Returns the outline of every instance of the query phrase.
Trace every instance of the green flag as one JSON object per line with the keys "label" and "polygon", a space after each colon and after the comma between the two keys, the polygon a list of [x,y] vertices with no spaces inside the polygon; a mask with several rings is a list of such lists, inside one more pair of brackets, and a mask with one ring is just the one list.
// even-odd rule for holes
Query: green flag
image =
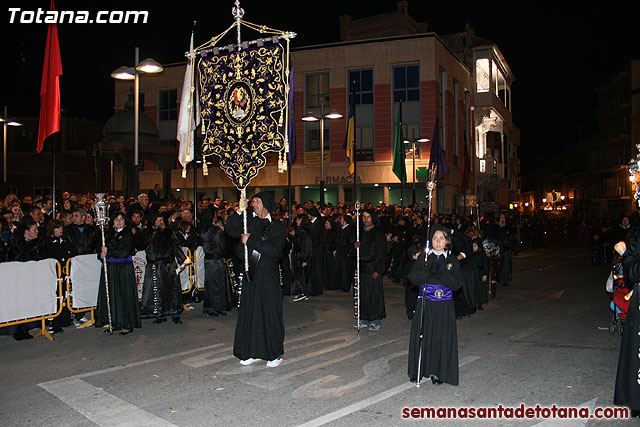
{"label": "green flag", "polygon": [[394,141],[393,152],[393,165],[392,169],[394,173],[402,183],[406,183],[407,179],[405,161],[404,139],[402,133],[402,102],[399,102],[399,108],[398,117]]}

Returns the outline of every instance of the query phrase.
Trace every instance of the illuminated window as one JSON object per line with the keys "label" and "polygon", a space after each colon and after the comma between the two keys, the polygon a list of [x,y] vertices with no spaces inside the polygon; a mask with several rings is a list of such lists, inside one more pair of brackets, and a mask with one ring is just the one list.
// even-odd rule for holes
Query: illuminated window
{"label": "illuminated window", "polygon": [[[311,112],[319,117],[329,112],[330,108],[329,85],[329,72],[310,74],[306,75],[305,94],[305,112]],[[320,122],[304,122],[305,134],[305,152],[321,152],[320,141]],[[324,125],[324,151],[327,152],[330,148],[329,142],[330,136],[330,120],[325,120]]]}
{"label": "illuminated window", "polygon": [[489,68],[489,59],[478,59],[476,62],[476,84],[478,93],[489,92],[490,83]]}
{"label": "illuminated window", "polygon": [[374,98],[373,81],[373,69],[363,69],[359,70],[348,70],[348,106],[347,111],[350,111],[350,107],[353,102],[351,87],[352,82],[356,82],[356,134],[357,142],[358,160],[370,161],[374,161],[374,113],[373,102]]}
{"label": "illuminated window", "polygon": [[485,173],[486,171],[486,161],[485,159],[481,159],[480,162],[480,171],[481,173]]}

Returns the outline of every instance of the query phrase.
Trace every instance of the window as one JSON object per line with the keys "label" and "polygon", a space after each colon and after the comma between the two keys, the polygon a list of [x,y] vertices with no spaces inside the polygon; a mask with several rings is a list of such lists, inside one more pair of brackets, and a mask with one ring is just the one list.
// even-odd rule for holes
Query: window
{"label": "window", "polygon": [[[305,85],[305,113],[310,112],[320,117],[329,112],[330,108],[329,83],[329,72],[306,74]],[[321,152],[320,141],[320,121],[315,122],[305,122],[304,126],[305,130],[305,152]],[[329,129],[330,125],[330,120],[324,120],[324,151],[328,152],[330,147],[329,143],[330,135]]]}
{"label": "window", "polygon": [[355,81],[356,91],[355,99],[356,109],[356,124],[357,158],[358,161],[374,161],[374,110],[373,103],[374,99],[373,76],[373,69],[348,70],[348,83],[347,87],[348,95],[348,106],[347,117],[350,106],[354,103],[351,86]]}
{"label": "window", "polygon": [[439,94],[440,116],[440,141],[443,151],[447,151],[446,131],[447,127],[446,106],[447,73],[445,69],[440,67],[439,70],[439,79],[440,77],[439,86]]}
{"label": "window", "polygon": [[489,59],[478,59],[476,62],[476,81],[477,93],[482,93],[489,92],[490,79],[489,76]]}
{"label": "window", "polygon": [[394,131],[397,124],[398,112],[400,101],[402,101],[402,130],[404,138],[411,140],[421,138],[420,127],[420,94],[419,65],[409,65],[393,66],[393,121]]}
{"label": "window", "polygon": [[158,120],[161,121],[177,120],[177,89],[169,89],[167,90],[159,90],[158,95]]}
{"label": "window", "polygon": [[51,187],[34,187],[33,190],[33,197],[34,201],[35,201],[40,198],[45,196],[49,196],[52,194],[51,191]]}

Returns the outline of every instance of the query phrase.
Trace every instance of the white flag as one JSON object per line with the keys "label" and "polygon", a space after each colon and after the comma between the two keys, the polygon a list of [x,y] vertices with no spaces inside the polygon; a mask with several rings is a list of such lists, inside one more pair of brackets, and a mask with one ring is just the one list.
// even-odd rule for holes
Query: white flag
{"label": "white flag", "polygon": [[179,152],[178,159],[183,168],[183,178],[186,177],[186,165],[194,159],[194,132],[196,124],[193,113],[193,106],[196,105],[196,109],[198,124],[200,121],[199,103],[197,91],[191,92],[192,85],[196,86],[193,81],[195,56],[193,54],[193,34],[192,32],[189,51],[190,53],[187,63],[183,85],[177,127],[177,139],[179,142]]}

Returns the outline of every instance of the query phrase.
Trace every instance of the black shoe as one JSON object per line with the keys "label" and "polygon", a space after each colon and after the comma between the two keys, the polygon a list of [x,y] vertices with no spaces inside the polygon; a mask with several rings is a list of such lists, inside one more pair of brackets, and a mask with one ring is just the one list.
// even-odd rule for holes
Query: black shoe
{"label": "black shoe", "polygon": [[218,311],[217,314],[222,316],[226,316],[227,314],[226,312],[222,311]]}
{"label": "black shoe", "polygon": [[63,333],[64,331],[62,327],[58,326],[54,327],[53,328],[53,333]]}
{"label": "black shoe", "polygon": [[175,324],[180,324],[184,323],[179,319],[181,318],[174,318],[172,319]]}
{"label": "black shoe", "polygon": [[31,335],[30,335],[28,331],[23,331],[22,333],[23,339],[32,339],[35,338]]}
{"label": "black shoe", "polygon": [[167,319],[165,318],[158,318],[153,321],[154,324],[159,324],[167,321]]}
{"label": "black shoe", "polygon": [[478,310],[482,310],[484,309],[481,303],[478,303]]}
{"label": "black shoe", "polygon": [[210,312],[206,314],[210,317],[219,317],[219,312],[215,311],[217,312]]}
{"label": "black shoe", "polygon": [[631,410],[630,413],[630,418],[639,418],[640,416],[640,410]]}
{"label": "black shoe", "polygon": [[443,384],[443,382],[436,376],[431,376],[431,378],[432,384],[437,385]]}
{"label": "black shoe", "polygon": [[18,332],[13,334],[13,338],[18,341],[20,341],[24,339],[22,332]]}

